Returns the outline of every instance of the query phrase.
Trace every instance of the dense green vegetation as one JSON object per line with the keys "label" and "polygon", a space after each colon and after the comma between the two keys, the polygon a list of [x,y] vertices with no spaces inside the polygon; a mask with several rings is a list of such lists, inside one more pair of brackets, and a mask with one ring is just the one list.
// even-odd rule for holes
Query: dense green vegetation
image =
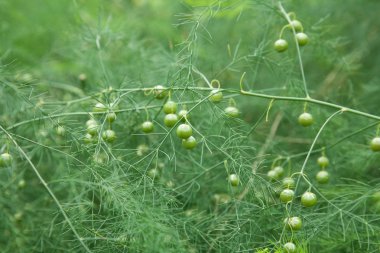
{"label": "dense green vegetation", "polygon": [[0,145],[0,252],[270,252],[327,253],[380,252],[380,138],[379,87],[380,2],[376,0],[353,1],[299,0],[274,1],[262,0],[130,0],[84,1],[0,0]]}

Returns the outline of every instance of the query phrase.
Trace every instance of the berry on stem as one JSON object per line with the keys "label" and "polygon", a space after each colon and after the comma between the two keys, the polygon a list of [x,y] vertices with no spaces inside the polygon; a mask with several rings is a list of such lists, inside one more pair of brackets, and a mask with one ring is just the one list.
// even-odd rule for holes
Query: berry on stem
{"label": "berry on stem", "polygon": [[287,50],[288,48],[288,42],[286,40],[282,39],[278,39],[276,42],[275,40],[274,47],[277,52],[283,52]]}
{"label": "berry on stem", "polygon": [[308,191],[304,193],[301,197],[301,204],[306,207],[310,207],[314,206],[317,202],[317,196],[313,193]]}
{"label": "berry on stem", "polygon": [[321,171],[319,171],[316,176],[316,178],[317,182],[321,184],[325,184],[328,183],[329,179],[329,173],[327,171],[323,170]]}
{"label": "berry on stem", "polygon": [[223,93],[219,90],[221,89],[218,88],[211,90],[209,98],[210,101],[215,103],[220,102],[223,98]]}
{"label": "berry on stem", "polygon": [[288,218],[285,218],[284,223],[285,223],[287,228],[292,230],[295,231],[300,230],[302,226],[302,222],[301,218],[297,217],[292,217]]}
{"label": "berry on stem", "polygon": [[303,126],[306,127],[312,125],[314,121],[313,116],[309,113],[305,112],[301,114],[298,118],[298,123]]}
{"label": "berry on stem", "polygon": [[108,112],[110,113],[107,113],[106,118],[107,121],[111,123],[115,121],[116,119],[116,113],[112,112]]}
{"label": "berry on stem", "polygon": [[285,203],[287,203],[293,200],[294,196],[294,191],[290,189],[284,189],[280,194],[280,200]]}
{"label": "berry on stem", "polygon": [[239,110],[234,106],[228,106],[224,111],[227,117],[231,118],[235,118],[239,116]]}
{"label": "berry on stem", "polygon": [[286,253],[294,253],[296,252],[296,248],[295,244],[291,242],[288,242],[284,244],[283,248],[285,252]]}
{"label": "berry on stem", "polygon": [[239,177],[235,174],[230,174],[229,177],[229,181],[231,185],[231,186],[236,187],[239,185]]}
{"label": "berry on stem", "polygon": [[164,86],[160,85],[158,85],[153,88],[153,92],[156,98],[158,99],[162,99],[166,97],[167,93],[167,91],[166,91]]}
{"label": "berry on stem", "polygon": [[186,139],[190,137],[192,134],[192,129],[190,125],[183,123],[185,124],[180,124],[177,129],[176,132],[177,136],[182,139]]}
{"label": "berry on stem", "polygon": [[177,109],[177,103],[173,102],[175,101],[168,100],[164,105],[163,108],[164,113],[167,114],[172,114],[176,113]]}
{"label": "berry on stem", "polygon": [[329,160],[326,156],[322,155],[324,156],[319,157],[317,160],[318,165],[322,168],[324,168],[328,166],[329,164]]}
{"label": "berry on stem", "polygon": [[187,110],[183,109],[178,112],[178,116],[182,122],[185,122],[187,118],[188,119],[189,119],[189,115]]}
{"label": "berry on stem", "polygon": [[377,152],[375,151],[380,151],[380,137],[376,137],[372,139],[370,143],[370,146],[371,150]]}
{"label": "berry on stem", "polygon": [[292,26],[296,32],[301,32],[303,29],[303,27],[301,22],[297,20],[292,20],[290,23],[291,27]]}
{"label": "berry on stem", "polygon": [[7,167],[11,165],[13,160],[12,154],[11,156],[9,153],[2,153],[0,156],[0,167]]}
{"label": "berry on stem", "polygon": [[182,146],[187,149],[191,149],[195,148],[197,144],[196,139],[192,136],[188,137],[190,138],[184,139],[182,141]]}
{"label": "berry on stem", "polygon": [[107,130],[105,130],[102,135],[103,140],[110,143],[114,141],[116,139],[116,135],[114,131],[109,129]]}
{"label": "berry on stem", "polygon": [[301,46],[306,46],[304,45],[308,44],[309,40],[308,36],[304,33],[300,32],[301,33],[297,33],[296,36],[297,41],[300,47]]}
{"label": "berry on stem", "polygon": [[164,124],[168,127],[173,127],[178,121],[178,116],[175,114],[166,114],[164,120]]}
{"label": "berry on stem", "polygon": [[283,180],[283,182],[282,182],[284,187],[287,188],[294,188],[295,186],[295,180],[293,178],[289,177],[285,177]]}
{"label": "berry on stem", "polygon": [[143,132],[146,133],[150,133],[154,130],[154,126],[153,122],[149,121],[146,121],[142,123],[141,127]]}

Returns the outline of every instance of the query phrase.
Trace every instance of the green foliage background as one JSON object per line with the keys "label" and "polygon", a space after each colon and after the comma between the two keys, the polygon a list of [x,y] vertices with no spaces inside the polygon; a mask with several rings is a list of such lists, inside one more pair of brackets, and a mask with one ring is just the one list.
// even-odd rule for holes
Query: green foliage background
{"label": "green foliage background", "polygon": [[[93,252],[281,252],[281,245],[291,239],[297,244],[298,252],[380,252],[379,202],[372,197],[379,190],[380,155],[369,150],[368,143],[376,134],[378,120],[344,112],[336,116],[324,127],[304,171],[319,199],[318,206],[308,209],[301,206],[298,197],[309,187],[302,177],[290,215],[277,197],[281,183],[271,181],[265,176],[278,158],[288,175],[299,172],[316,135],[326,120],[337,109],[309,103],[308,110],[314,115],[315,123],[311,128],[298,127],[297,118],[304,108],[303,102],[275,100],[269,110],[270,99],[241,95],[239,84],[244,73],[242,84],[245,90],[271,95],[305,97],[297,53],[291,32],[284,33],[291,47],[282,55],[274,51],[273,45],[286,21],[279,10],[277,1],[255,0],[183,0],[84,1],[0,0],[0,99],[1,151],[11,153],[14,159],[12,167],[0,169],[0,246],[3,252],[86,252],[84,248],[20,150],[24,150],[59,201],[85,245]],[[310,44],[301,50],[310,97],[379,116],[379,21],[380,2],[376,0],[321,0],[281,1],[286,10],[295,12],[310,38]],[[191,110],[190,120],[199,143],[195,150],[189,151],[182,148],[174,132],[163,125],[162,100],[156,100],[146,89],[156,85],[170,86],[172,99]],[[117,119],[112,127],[118,138],[111,146],[100,139],[91,146],[83,142],[87,121],[95,103],[111,104],[117,100]],[[330,182],[326,185],[317,184],[314,177],[319,170],[316,160],[324,146],[330,161]],[[209,80],[218,79],[224,91],[225,100],[217,105],[207,100],[209,89],[199,71]],[[303,229],[293,234],[283,230],[283,219],[289,215],[303,217]],[[228,119],[223,112],[232,97],[241,112],[239,119]],[[154,134],[143,134],[139,128],[148,113],[155,124]],[[231,188],[226,178],[232,173],[238,174],[241,181],[237,188]],[[147,174],[153,168],[158,168],[160,176],[153,181]],[[59,125],[66,129],[65,136],[58,136],[55,129]],[[103,113],[94,116],[107,129]],[[84,72],[88,79],[82,83],[77,77]],[[141,155],[141,145],[149,149]],[[274,137],[269,139],[272,129],[276,130]],[[253,164],[258,166],[253,174]]]}

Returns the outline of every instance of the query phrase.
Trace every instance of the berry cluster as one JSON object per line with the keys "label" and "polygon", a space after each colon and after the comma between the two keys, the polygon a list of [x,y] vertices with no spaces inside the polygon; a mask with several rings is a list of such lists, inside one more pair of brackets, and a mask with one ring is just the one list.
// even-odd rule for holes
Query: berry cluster
{"label": "berry cluster", "polygon": [[295,19],[291,20],[290,19],[290,23],[284,26],[281,31],[280,34],[279,39],[275,41],[274,46],[275,50],[278,52],[283,52],[287,50],[289,45],[288,44],[287,40],[283,39],[282,35],[285,29],[290,29],[294,32],[295,36],[295,38],[299,46],[305,46],[309,41],[309,37],[303,31],[303,26],[301,22]]}

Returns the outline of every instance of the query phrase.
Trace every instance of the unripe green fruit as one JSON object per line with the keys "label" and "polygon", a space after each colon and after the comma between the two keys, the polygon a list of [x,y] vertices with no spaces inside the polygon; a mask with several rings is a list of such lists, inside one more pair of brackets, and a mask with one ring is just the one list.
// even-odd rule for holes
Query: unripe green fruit
{"label": "unripe green fruit", "polygon": [[176,132],[177,136],[182,139],[186,139],[190,137],[192,134],[192,129],[190,125],[186,124],[180,124],[177,129]]}
{"label": "unripe green fruit", "polygon": [[376,137],[372,139],[370,145],[372,151],[380,151],[380,137]]}
{"label": "unripe green fruit", "polygon": [[303,29],[303,27],[301,22],[297,20],[292,20],[290,23],[291,27],[292,26],[296,32],[301,32]]}
{"label": "unripe green fruit", "polygon": [[314,120],[311,114],[306,112],[302,113],[298,118],[298,120],[299,124],[305,127],[309,126],[313,124]]}
{"label": "unripe green fruit", "polygon": [[230,174],[229,177],[229,181],[231,185],[231,186],[236,187],[239,185],[239,177],[235,174]]}
{"label": "unripe green fruit", "polygon": [[296,36],[297,41],[300,47],[301,46],[306,46],[304,45],[308,44],[309,40],[308,36],[304,33],[300,32],[301,33],[297,33]]}
{"label": "unripe green fruit", "polygon": [[154,126],[153,122],[149,121],[145,121],[141,126],[143,132],[145,133],[149,133],[153,132],[154,128]]}
{"label": "unripe green fruit", "polygon": [[314,206],[317,202],[317,197],[314,193],[310,192],[306,192],[302,195],[301,200],[301,204],[306,207],[310,207]]}
{"label": "unripe green fruit", "polygon": [[216,89],[211,90],[209,98],[210,101],[215,103],[220,102],[223,98],[223,94],[218,88]]}
{"label": "unripe green fruit", "polygon": [[187,118],[188,120],[189,118],[189,114],[187,110],[183,109],[178,112],[178,116],[182,122],[185,122]]}
{"label": "unripe green fruit", "polygon": [[103,140],[110,143],[114,141],[115,141],[116,137],[116,135],[114,131],[109,129],[107,130],[105,130],[102,135]]}
{"label": "unripe green fruit", "polygon": [[283,183],[282,181],[284,187],[287,188],[294,188],[295,186],[295,181],[294,179],[290,177],[287,177],[283,179]]}
{"label": "unripe green fruit", "polygon": [[153,92],[156,98],[158,99],[162,99],[166,97],[167,93],[167,91],[166,91],[164,86],[160,85],[158,85],[153,88]]}
{"label": "unripe green fruit", "polygon": [[87,128],[87,132],[92,135],[94,136],[95,135],[98,133],[99,127],[96,123],[96,126],[94,123],[93,125],[89,125]]}
{"label": "unripe green fruit", "polygon": [[98,102],[99,103],[96,103],[93,109],[94,112],[103,112],[107,111],[107,107],[102,103]]}
{"label": "unripe green fruit", "polygon": [[284,244],[284,248],[283,246],[285,252],[283,253],[294,253],[296,252],[296,248],[295,244],[291,242],[286,242],[288,243]]}
{"label": "unripe green fruit", "polygon": [[283,167],[279,166],[277,166],[271,170],[275,171],[277,173],[278,177],[281,177],[283,175],[284,171]]}
{"label": "unripe green fruit", "polygon": [[164,120],[164,124],[168,127],[173,127],[178,121],[178,116],[175,114],[166,114]]}
{"label": "unripe green fruit", "polygon": [[170,100],[166,102],[163,107],[163,110],[165,114],[172,114],[176,113],[177,109],[177,103],[176,103],[173,101]]}
{"label": "unripe green fruit", "polygon": [[13,160],[12,154],[11,156],[9,153],[2,153],[0,156],[0,167],[7,167],[11,165]]}
{"label": "unripe green fruit", "polygon": [[289,218],[285,218],[284,223],[285,223],[287,228],[293,230],[293,231],[297,231],[301,229],[302,227],[302,222],[301,218],[297,217],[291,217]]}
{"label": "unripe green fruit", "polygon": [[318,158],[317,162],[321,168],[324,168],[328,166],[329,164],[329,160],[326,156],[322,156]]}
{"label": "unripe green fruit", "polygon": [[224,111],[227,117],[231,118],[235,118],[239,116],[239,111],[236,107],[232,106],[228,106]]}
{"label": "unripe green fruit", "polygon": [[269,171],[268,171],[267,175],[270,180],[274,181],[279,179],[279,176],[276,171],[272,170],[271,170]]}
{"label": "unripe green fruit", "polygon": [[317,182],[321,184],[325,184],[328,183],[329,179],[329,173],[327,171],[321,170],[323,171],[319,171],[316,176],[316,178]]}
{"label": "unripe green fruit", "polygon": [[116,113],[112,112],[108,113],[107,112],[106,119],[107,121],[111,123],[115,121],[116,119]]}
{"label": "unripe green fruit", "polygon": [[287,203],[293,200],[294,196],[294,191],[290,189],[284,189],[280,194],[280,200],[285,203]]}
{"label": "unripe green fruit", "polygon": [[196,139],[192,136],[188,137],[190,138],[184,139],[182,141],[182,146],[187,149],[191,149],[195,148],[197,144]]}
{"label": "unripe green fruit", "polygon": [[62,126],[57,126],[56,131],[57,135],[62,136],[66,135],[65,134],[65,128]]}
{"label": "unripe green fruit", "polygon": [[276,42],[275,40],[274,47],[277,52],[283,52],[287,50],[288,48],[288,42],[286,40],[282,39],[278,39]]}
{"label": "unripe green fruit", "polygon": [[159,177],[159,173],[158,169],[154,168],[152,169],[150,169],[147,173],[147,174],[150,178],[155,179]]}

